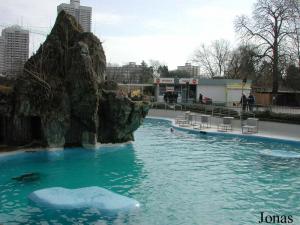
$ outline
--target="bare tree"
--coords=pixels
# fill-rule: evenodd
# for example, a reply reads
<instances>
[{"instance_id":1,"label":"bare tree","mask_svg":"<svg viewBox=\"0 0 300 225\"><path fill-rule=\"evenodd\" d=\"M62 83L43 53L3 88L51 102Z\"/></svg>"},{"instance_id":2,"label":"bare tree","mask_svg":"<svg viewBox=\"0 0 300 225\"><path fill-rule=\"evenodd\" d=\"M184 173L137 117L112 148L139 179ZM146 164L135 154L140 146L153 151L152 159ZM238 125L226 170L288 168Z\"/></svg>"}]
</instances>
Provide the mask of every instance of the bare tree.
<instances>
[{"instance_id":1,"label":"bare tree","mask_svg":"<svg viewBox=\"0 0 300 225\"><path fill-rule=\"evenodd\" d=\"M207 46L203 44L202 44L200 48L196 50L194 54L193 61L199 65L209 77L224 76L226 72L230 54L230 45L229 41L222 39L221 40L217 40L212 42L211 44Z\"/></svg>"},{"instance_id":2,"label":"bare tree","mask_svg":"<svg viewBox=\"0 0 300 225\"><path fill-rule=\"evenodd\" d=\"M153 73L153 77L155 78L160 77L159 70L159 68L163 65L165 65L158 60L156 60L150 59L149 62L151 69L152 67Z\"/></svg>"},{"instance_id":3,"label":"bare tree","mask_svg":"<svg viewBox=\"0 0 300 225\"><path fill-rule=\"evenodd\" d=\"M267 57L272 64L272 93L277 94L278 90L280 71L279 67L280 59L283 55L282 48L284 42L293 31L291 31L289 24L291 20L295 15L295 10L294 5L296 0L258 0L254 8L252 18L247 17L243 15L238 17L235 22L235 27L236 31L241 35L242 40L247 42L251 41L259 46L263 51L261 57Z\"/></svg>"},{"instance_id":4,"label":"bare tree","mask_svg":"<svg viewBox=\"0 0 300 225\"><path fill-rule=\"evenodd\" d=\"M294 17L293 17L291 21L290 26L293 32L292 32L290 36L292 41L290 43L290 53L291 59L292 61L296 61L298 63L296 63L300 70L300 2L297 2L297 0L294 4L295 12L296 12ZM291 64L296 64L294 63L293 63Z\"/></svg>"},{"instance_id":5,"label":"bare tree","mask_svg":"<svg viewBox=\"0 0 300 225\"><path fill-rule=\"evenodd\" d=\"M240 73L241 68L241 64L239 56L239 54L236 50L234 53L233 51L231 58L229 62L229 68L225 76L230 79L239 79L241 78Z\"/></svg>"},{"instance_id":6,"label":"bare tree","mask_svg":"<svg viewBox=\"0 0 300 225\"><path fill-rule=\"evenodd\" d=\"M248 78L246 79L256 80L256 73L258 69L258 65L260 60L257 56L258 55L257 50L255 46L243 45L241 45L232 51L228 65L228 67L227 71L225 75L227 78L236 79L241 79Z\"/></svg>"},{"instance_id":7,"label":"bare tree","mask_svg":"<svg viewBox=\"0 0 300 225\"><path fill-rule=\"evenodd\" d=\"M213 52L212 52L215 64L217 65L218 71L218 75L220 76L224 76L227 69L230 53L230 42L226 40L222 39L221 40L217 40L212 43L212 46Z\"/></svg>"},{"instance_id":8,"label":"bare tree","mask_svg":"<svg viewBox=\"0 0 300 225\"><path fill-rule=\"evenodd\" d=\"M203 44L202 44L200 48L196 50L194 56L193 61L198 64L199 64L201 68L203 68L205 74L209 76L207 77L212 77L216 76L216 72L214 68L213 67L213 63L211 51L208 47Z\"/></svg>"}]
</instances>

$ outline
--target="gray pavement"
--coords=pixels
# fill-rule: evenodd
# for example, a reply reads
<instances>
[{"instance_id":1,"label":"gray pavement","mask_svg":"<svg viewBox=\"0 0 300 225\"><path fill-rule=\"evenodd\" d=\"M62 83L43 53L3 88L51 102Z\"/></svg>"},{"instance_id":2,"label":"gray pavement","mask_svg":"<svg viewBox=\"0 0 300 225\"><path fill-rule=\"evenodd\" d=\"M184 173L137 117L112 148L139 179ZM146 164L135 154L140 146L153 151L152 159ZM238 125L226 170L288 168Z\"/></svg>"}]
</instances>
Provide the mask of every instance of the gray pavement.
<instances>
[{"instance_id":1,"label":"gray pavement","mask_svg":"<svg viewBox=\"0 0 300 225\"><path fill-rule=\"evenodd\" d=\"M259 121L259 131L258 135L285 139L294 140L300 141L300 125L281 123L273 122ZM184 115L183 111L164 110L156 109L150 109L148 116L153 117L158 117L174 119L178 116L180 115ZM233 129L236 133L237 132L241 131L241 121L237 119L236 118L233 122ZM216 126L220 123L222 119L219 117L213 117L212 120L212 126Z\"/></svg>"}]
</instances>

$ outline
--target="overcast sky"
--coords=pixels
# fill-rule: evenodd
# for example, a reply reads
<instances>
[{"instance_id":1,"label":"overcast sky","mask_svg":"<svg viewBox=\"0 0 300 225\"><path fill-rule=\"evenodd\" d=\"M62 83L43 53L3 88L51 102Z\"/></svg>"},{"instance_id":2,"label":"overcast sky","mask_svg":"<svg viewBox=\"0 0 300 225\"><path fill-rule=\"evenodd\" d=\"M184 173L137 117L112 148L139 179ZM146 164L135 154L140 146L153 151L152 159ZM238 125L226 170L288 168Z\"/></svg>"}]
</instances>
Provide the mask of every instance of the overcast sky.
<instances>
[{"instance_id":1,"label":"overcast sky","mask_svg":"<svg viewBox=\"0 0 300 225\"><path fill-rule=\"evenodd\" d=\"M236 15L245 14L250 15L255 0L149 0L145 1L135 0L81 0L81 5L91 6L93 10L92 31L99 37L103 44L108 62L122 64L133 61L139 63L143 60L147 61L151 59L155 59L167 64L169 68L173 69L191 59L194 51L199 45L221 38L230 40L234 46L237 42L233 27L233 21ZM70 2L66 0L0 0L0 17L1 25L23 24L24 27L30 26L32 30L38 31L49 32L51 27L54 23L57 13L57 4ZM38 48L39 44L45 39L42 35L31 35L30 49L31 53Z\"/></svg>"}]
</instances>

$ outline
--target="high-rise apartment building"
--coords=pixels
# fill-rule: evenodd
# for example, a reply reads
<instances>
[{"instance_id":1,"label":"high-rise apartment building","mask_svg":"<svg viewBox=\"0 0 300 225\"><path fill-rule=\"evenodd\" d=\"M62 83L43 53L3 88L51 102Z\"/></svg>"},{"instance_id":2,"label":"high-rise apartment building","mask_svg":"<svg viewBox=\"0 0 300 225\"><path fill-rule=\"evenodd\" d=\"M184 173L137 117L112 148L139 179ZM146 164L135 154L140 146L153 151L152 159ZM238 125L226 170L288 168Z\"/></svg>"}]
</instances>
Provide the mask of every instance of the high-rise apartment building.
<instances>
[{"instance_id":1,"label":"high-rise apartment building","mask_svg":"<svg viewBox=\"0 0 300 225\"><path fill-rule=\"evenodd\" d=\"M24 64L28 60L29 54L29 31L23 29L17 25L13 25L15 26L8 27L2 30L2 36L0 42L0 65L2 57L2 73L9 76L13 76L17 75L22 72Z\"/></svg>"},{"instance_id":2,"label":"high-rise apartment building","mask_svg":"<svg viewBox=\"0 0 300 225\"><path fill-rule=\"evenodd\" d=\"M5 43L4 38L0 36L0 74L3 74L4 72L4 64L5 66L4 59L4 55Z\"/></svg>"},{"instance_id":3,"label":"high-rise apartment building","mask_svg":"<svg viewBox=\"0 0 300 225\"><path fill-rule=\"evenodd\" d=\"M200 67L191 65L191 63L187 63L183 66L179 66L178 65L177 70L182 71L184 71L190 74L190 76L195 77L199 76L200 74Z\"/></svg>"},{"instance_id":4,"label":"high-rise apartment building","mask_svg":"<svg viewBox=\"0 0 300 225\"><path fill-rule=\"evenodd\" d=\"M90 32L91 30L91 23L92 13L92 9L91 7L83 6L80 5L80 0L71 0L69 4L62 3L57 7L57 11L58 13L63 10L70 14L74 16L85 32Z\"/></svg>"}]
</instances>

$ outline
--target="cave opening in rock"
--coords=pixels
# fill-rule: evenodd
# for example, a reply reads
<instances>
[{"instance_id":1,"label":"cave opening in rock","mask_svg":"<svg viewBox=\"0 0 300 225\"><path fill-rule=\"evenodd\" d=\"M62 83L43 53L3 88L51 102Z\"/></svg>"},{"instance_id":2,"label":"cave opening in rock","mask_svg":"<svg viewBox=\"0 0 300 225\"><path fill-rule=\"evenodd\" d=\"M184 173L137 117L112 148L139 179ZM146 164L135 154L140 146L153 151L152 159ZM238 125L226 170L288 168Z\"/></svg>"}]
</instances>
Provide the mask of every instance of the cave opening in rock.
<instances>
[{"instance_id":1,"label":"cave opening in rock","mask_svg":"<svg viewBox=\"0 0 300 225\"><path fill-rule=\"evenodd\" d=\"M42 129L41 118L36 116L32 117L31 118L31 126L32 136L32 140L42 140L43 134Z\"/></svg>"}]
</instances>

